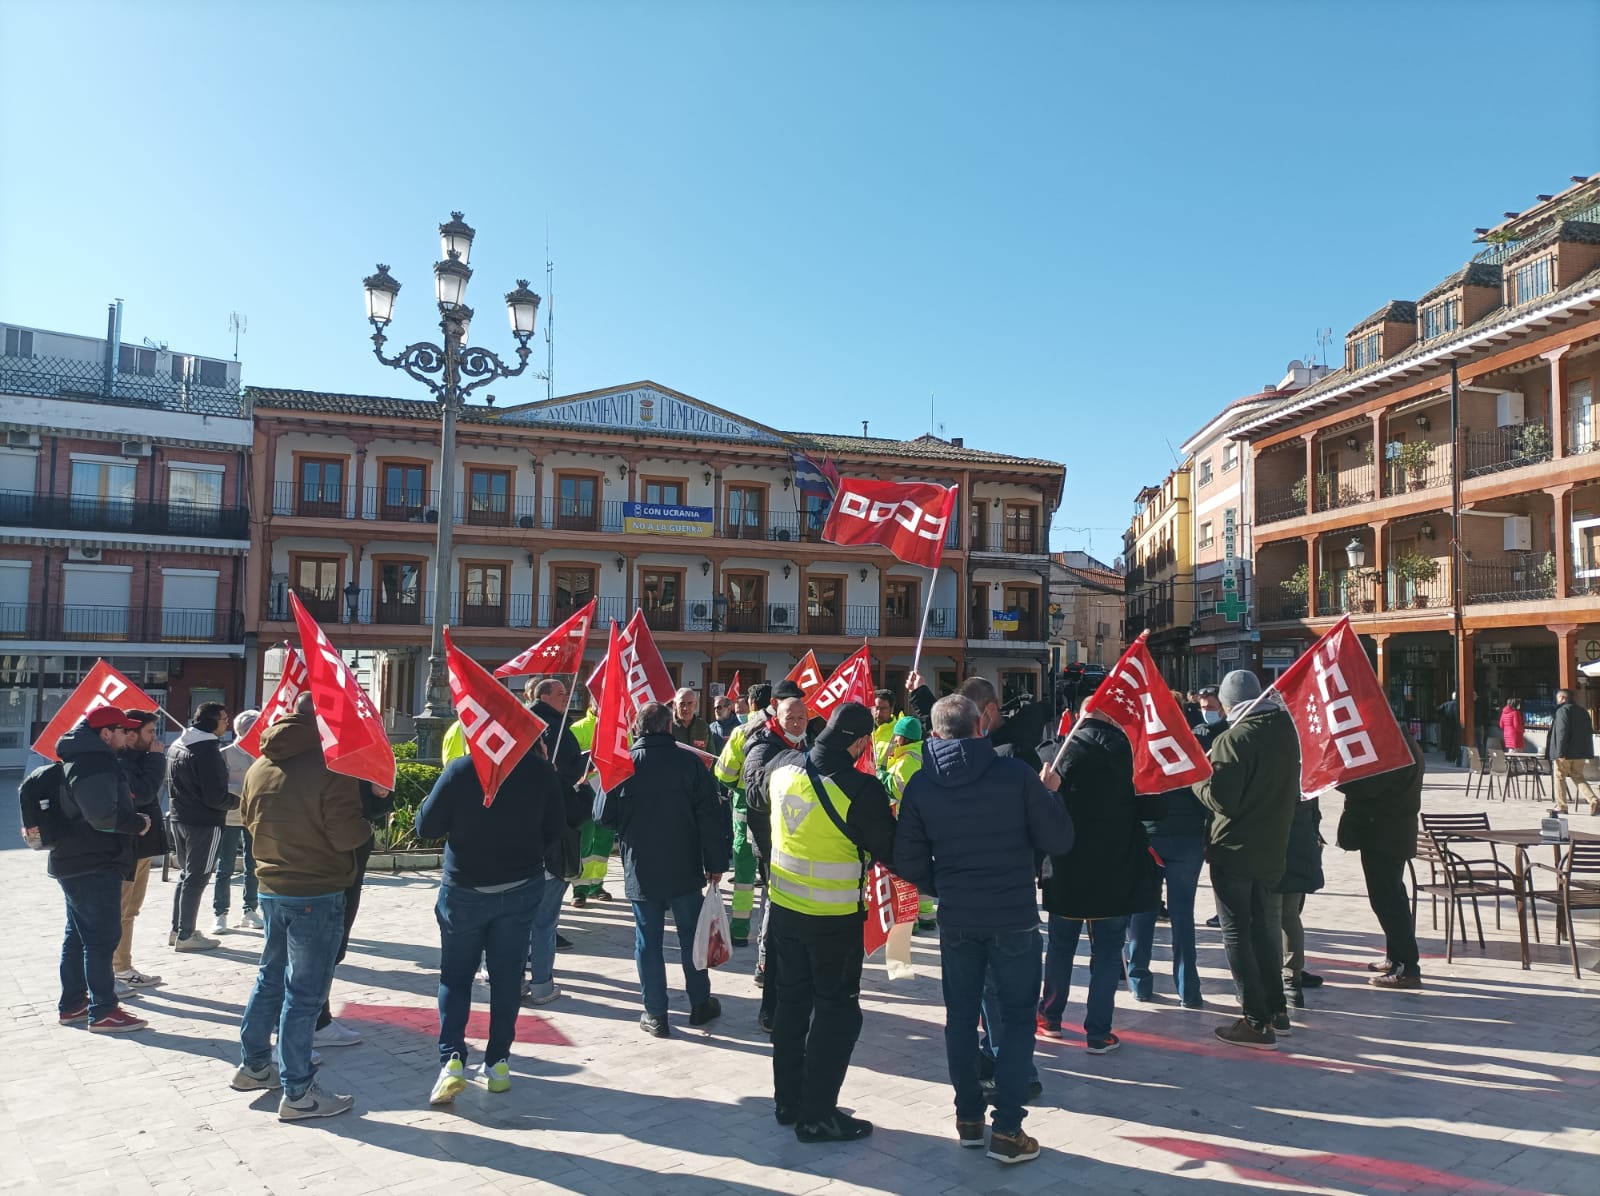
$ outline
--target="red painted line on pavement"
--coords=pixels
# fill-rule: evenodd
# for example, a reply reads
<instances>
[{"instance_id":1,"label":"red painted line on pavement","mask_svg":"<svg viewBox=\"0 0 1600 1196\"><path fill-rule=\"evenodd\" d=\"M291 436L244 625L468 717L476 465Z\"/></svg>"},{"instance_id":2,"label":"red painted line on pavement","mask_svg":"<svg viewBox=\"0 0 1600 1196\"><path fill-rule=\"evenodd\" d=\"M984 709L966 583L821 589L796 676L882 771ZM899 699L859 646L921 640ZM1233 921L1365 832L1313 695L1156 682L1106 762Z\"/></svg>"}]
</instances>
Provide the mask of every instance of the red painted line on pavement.
<instances>
[{"instance_id":1,"label":"red painted line on pavement","mask_svg":"<svg viewBox=\"0 0 1600 1196\"><path fill-rule=\"evenodd\" d=\"M346 1003L337 1014L341 1020L379 1024L425 1034L431 1037L437 1036L439 1025L437 1008L394 1005L373 1005ZM530 1013L523 1013L518 1016L515 1035L516 1042L556 1046L572 1046L571 1041L544 1018ZM476 1039L487 1039L489 1031L489 1015L487 1009L474 1009L469 1016L466 1032L467 1036Z\"/></svg>"}]
</instances>

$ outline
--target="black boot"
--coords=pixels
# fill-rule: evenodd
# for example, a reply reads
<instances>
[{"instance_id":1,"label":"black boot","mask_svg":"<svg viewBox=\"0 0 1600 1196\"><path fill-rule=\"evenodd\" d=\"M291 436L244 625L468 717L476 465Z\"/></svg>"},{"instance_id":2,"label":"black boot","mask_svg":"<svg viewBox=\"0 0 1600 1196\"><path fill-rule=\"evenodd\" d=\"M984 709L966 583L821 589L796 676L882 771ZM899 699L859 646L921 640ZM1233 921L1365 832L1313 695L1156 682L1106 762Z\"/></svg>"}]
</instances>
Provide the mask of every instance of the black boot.
<instances>
[{"instance_id":1,"label":"black boot","mask_svg":"<svg viewBox=\"0 0 1600 1196\"><path fill-rule=\"evenodd\" d=\"M1296 1008L1305 1008L1305 1000L1302 987L1298 984L1284 983L1284 993L1287 1004Z\"/></svg>"}]
</instances>

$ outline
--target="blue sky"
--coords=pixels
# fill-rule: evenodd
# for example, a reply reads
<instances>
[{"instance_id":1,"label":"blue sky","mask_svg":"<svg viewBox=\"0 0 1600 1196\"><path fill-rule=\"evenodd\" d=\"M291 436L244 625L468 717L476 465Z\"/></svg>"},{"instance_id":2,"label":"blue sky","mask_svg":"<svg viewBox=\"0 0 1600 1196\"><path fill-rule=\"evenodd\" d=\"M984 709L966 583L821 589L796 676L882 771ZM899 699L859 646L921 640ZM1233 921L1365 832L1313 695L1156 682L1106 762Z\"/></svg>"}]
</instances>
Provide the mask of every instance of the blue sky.
<instances>
[{"instance_id":1,"label":"blue sky","mask_svg":"<svg viewBox=\"0 0 1600 1196\"><path fill-rule=\"evenodd\" d=\"M1279 377L1287 360L1316 352L1316 329L1345 330L1389 298L1415 297L1471 256L1471 232L1600 164L1600 3L1552 3L638 3L73 3L9 3L0 72L8 161L0 176L0 319L85 333L103 330L106 301L126 300L125 337L226 357L230 311L249 317L240 352L249 383L421 397L415 384L371 360L359 282L382 259L403 283L394 337L428 338L436 225L458 207L475 226L474 341L509 351L500 294L522 275L543 292L546 223L556 264L557 393L648 378L782 428L913 436L936 424L976 446L1060 459L1069 473L1053 543L1113 557L1140 485L1164 477L1176 446L1222 404ZM502 402L544 397L542 382L498 387Z\"/></svg>"}]
</instances>

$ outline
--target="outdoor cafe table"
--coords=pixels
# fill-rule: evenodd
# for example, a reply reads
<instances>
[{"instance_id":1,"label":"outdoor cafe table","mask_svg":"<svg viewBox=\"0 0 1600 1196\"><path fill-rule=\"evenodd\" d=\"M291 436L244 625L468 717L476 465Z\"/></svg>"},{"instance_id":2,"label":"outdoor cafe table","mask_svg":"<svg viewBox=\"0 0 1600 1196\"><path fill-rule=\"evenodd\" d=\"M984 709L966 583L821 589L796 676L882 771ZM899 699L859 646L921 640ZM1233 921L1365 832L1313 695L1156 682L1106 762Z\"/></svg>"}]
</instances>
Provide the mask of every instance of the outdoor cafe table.
<instances>
[{"instance_id":1,"label":"outdoor cafe table","mask_svg":"<svg viewBox=\"0 0 1600 1196\"><path fill-rule=\"evenodd\" d=\"M1600 833L1570 829L1568 840L1557 842L1544 839L1536 828L1529 829L1477 830L1470 834L1458 834L1451 837L1456 839L1511 846L1516 848L1514 874L1515 903L1518 917L1522 967L1526 970L1531 967L1526 910L1527 888L1527 849L1548 843L1554 850L1554 862L1559 865L1561 847L1572 842L1600 842Z\"/></svg>"},{"instance_id":2,"label":"outdoor cafe table","mask_svg":"<svg viewBox=\"0 0 1600 1196\"><path fill-rule=\"evenodd\" d=\"M1545 757L1541 753L1529 751L1506 751L1505 758L1507 763L1508 783L1517 784L1521 797L1521 786L1525 779L1531 778L1535 799L1542 800L1544 796L1542 781L1543 769ZM1559 784L1559 781L1553 780L1553 784Z\"/></svg>"}]
</instances>

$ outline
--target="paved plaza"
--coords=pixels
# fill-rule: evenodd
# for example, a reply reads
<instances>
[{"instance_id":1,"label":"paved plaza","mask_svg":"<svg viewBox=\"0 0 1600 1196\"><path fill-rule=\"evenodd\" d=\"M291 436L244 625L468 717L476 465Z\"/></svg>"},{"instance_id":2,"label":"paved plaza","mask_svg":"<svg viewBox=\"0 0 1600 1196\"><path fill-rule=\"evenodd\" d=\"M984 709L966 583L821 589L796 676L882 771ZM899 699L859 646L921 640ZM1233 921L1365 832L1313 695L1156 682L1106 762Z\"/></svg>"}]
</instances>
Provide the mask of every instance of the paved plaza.
<instances>
[{"instance_id":1,"label":"paved plaza","mask_svg":"<svg viewBox=\"0 0 1600 1196\"><path fill-rule=\"evenodd\" d=\"M578 948L557 958L562 1001L521 1016L509 1095L472 1087L451 1108L431 1110L426 1099L436 1071L434 873L370 877L348 960L337 970L333 1008L365 1041L327 1054L320 1078L327 1089L356 1095L356 1112L324 1122L279 1124L276 1095L231 1092L240 1009L253 979L259 932L234 931L214 953L178 955L165 946L171 887L154 880L137 932L134 962L167 982L131 1005L152 1024L143 1034L101 1037L55 1024L62 900L41 855L25 850L8 813L0 837L5 919L0 1036L0 1190L9 1193L499 1193L935 1193L1291 1191L1301 1193L1594 1193L1600 1190L1600 932L1592 915L1579 921L1584 978L1576 981L1546 905L1530 972L1518 967L1515 913L1507 901L1499 930L1485 905L1486 950L1473 942L1448 966L1424 897L1420 915L1426 990L1401 994L1368 988L1364 965L1382 950L1354 856L1327 848L1328 887L1307 904L1309 968L1326 976L1278 1054L1238 1051L1211 1037L1232 1006L1218 932L1200 929L1206 1011L1184 1011L1171 993L1163 928L1158 930L1158 1000L1145 1006L1118 995L1119 1053L1091 1058L1079 1036L1037 1046L1043 1090L1025 1125L1045 1149L1038 1162L1009 1168L957 1146L944 1057L936 940L916 939L917 979L890 984L879 960L864 977L865 1028L841 1099L877 1125L873 1137L851 1145L804 1146L772 1120L769 1045L757 1027L752 948L712 979L724 1016L706 1029L690 1029L672 946L673 1038L661 1042L641 1034L629 912L622 901L566 912L562 926ZM1534 826L1542 806L1464 799L1459 772L1431 775L1425 810L1489 809L1496 826ZM1068 1024L1081 1017L1088 956L1081 953ZM470 1036L481 1048L488 996L482 986ZM1332 840L1341 800L1324 799L1324 836ZM14 811L15 777L6 777L0 793ZM620 864L613 860L612 891L621 896Z\"/></svg>"}]
</instances>

